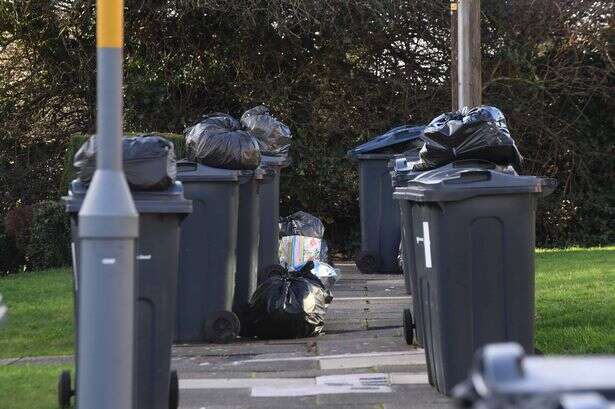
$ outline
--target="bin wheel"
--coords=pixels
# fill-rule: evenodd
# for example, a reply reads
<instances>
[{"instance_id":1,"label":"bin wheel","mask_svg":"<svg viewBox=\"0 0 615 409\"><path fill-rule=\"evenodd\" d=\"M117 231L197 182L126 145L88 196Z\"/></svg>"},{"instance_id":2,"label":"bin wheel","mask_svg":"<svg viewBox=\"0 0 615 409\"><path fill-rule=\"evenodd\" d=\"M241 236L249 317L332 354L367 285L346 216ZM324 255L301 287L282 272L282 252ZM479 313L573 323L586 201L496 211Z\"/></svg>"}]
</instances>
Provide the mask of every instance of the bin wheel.
<instances>
[{"instance_id":1,"label":"bin wheel","mask_svg":"<svg viewBox=\"0 0 615 409\"><path fill-rule=\"evenodd\" d=\"M59 407L63 409L71 407L70 406L71 397L75 394L71 387L71 378L70 371L66 370L62 371L58 379L58 399Z\"/></svg>"},{"instance_id":2,"label":"bin wheel","mask_svg":"<svg viewBox=\"0 0 615 409\"><path fill-rule=\"evenodd\" d=\"M365 252L359 252L355 260L356 265L360 272L364 274L373 274L377 273L377 263L376 258L372 255Z\"/></svg>"},{"instance_id":3,"label":"bin wheel","mask_svg":"<svg viewBox=\"0 0 615 409\"><path fill-rule=\"evenodd\" d=\"M403 321L404 339L408 345L414 345L414 335L415 327L411 311L408 309L403 309Z\"/></svg>"},{"instance_id":4,"label":"bin wheel","mask_svg":"<svg viewBox=\"0 0 615 409\"><path fill-rule=\"evenodd\" d=\"M178 409L179 401L179 388L178 375L176 370L172 370L170 374L169 393L169 409Z\"/></svg>"},{"instance_id":5,"label":"bin wheel","mask_svg":"<svg viewBox=\"0 0 615 409\"><path fill-rule=\"evenodd\" d=\"M257 279L258 284L260 284L272 276L278 275L283 275L287 270L281 265L277 264L273 264L267 266L258 272Z\"/></svg>"},{"instance_id":6,"label":"bin wheel","mask_svg":"<svg viewBox=\"0 0 615 409\"><path fill-rule=\"evenodd\" d=\"M227 311L220 311L210 315L206 321L205 326L205 339L210 342L217 343L229 343L239 336L241 328L239 318L233 312Z\"/></svg>"}]
</instances>

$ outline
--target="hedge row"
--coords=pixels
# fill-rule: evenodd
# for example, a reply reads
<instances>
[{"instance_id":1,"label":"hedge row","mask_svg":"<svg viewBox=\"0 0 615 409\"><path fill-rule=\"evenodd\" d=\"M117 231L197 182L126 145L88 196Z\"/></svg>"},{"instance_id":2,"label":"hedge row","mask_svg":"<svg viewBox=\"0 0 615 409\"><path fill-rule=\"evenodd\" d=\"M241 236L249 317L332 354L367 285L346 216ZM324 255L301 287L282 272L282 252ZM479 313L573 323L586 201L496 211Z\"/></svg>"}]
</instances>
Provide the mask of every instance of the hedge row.
<instances>
[{"instance_id":1,"label":"hedge row","mask_svg":"<svg viewBox=\"0 0 615 409\"><path fill-rule=\"evenodd\" d=\"M9 212L0 224L0 275L15 272L26 269L42 269L67 266L71 261L71 252L70 247L71 239L70 220L63 203L58 201L43 201L34 205L15 208Z\"/></svg>"}]
</instances>

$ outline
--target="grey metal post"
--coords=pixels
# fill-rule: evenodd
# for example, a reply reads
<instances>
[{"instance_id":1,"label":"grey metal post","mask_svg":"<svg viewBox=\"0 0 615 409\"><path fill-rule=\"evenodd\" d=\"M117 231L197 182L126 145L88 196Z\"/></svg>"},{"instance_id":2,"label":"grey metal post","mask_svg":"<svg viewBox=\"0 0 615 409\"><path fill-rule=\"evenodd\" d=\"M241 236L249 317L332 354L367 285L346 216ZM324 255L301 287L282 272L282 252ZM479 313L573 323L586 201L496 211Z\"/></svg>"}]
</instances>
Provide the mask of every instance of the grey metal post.
<instances>
[{"instance_id":1,"label":"grey metal post","mask_svg":"<svg viewBox=\"0 0 615 409\"><path fill-rule=\"evenodd\" d=\"M471 91L471 71L470 48L470 0L459 0L457 12L457 36L458 42L457 47L458 87L458 105L459 109L470 105Z\"/></svg>"},{"instance_id":2,"label":"grey metal post","mask_svg":"<svg viewBox=\"0 0 615 409\"><path fill-rule=\"evenodd\" d=\"M133 386L134 357L133 357L135 289L135 241L138 235L138 217L123 170L121 145L122 129L122 90L123 0L97 0L97 141L99 145L96 171L79 214L80 262L81 275L79 305L80 314L78 344L77 383L77 407L81 409L130 409L134 407Z\"/></svg>"}]
</instances>

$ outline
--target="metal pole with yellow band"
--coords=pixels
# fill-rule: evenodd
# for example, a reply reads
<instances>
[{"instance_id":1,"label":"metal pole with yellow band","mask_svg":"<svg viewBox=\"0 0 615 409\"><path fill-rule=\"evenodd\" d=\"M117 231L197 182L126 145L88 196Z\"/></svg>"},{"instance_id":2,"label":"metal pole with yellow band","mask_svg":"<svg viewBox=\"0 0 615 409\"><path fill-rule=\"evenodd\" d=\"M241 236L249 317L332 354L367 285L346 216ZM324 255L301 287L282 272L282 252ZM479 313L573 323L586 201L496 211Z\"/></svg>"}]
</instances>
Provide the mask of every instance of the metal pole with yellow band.
<instances>
[{"instance_id":1,"label":"metal pole with yellow band","mask_svg":"<svg viewBox=\"0 0 615 409\"><path fill-rule=\"evenodd\" d=\"M123 170L122 161L122 72L123 50L123 0L97 0L97 141L98 145L97 168L79 214L80 262L78 335L76 396L78 409L132 409L134 405L133 388L134 374L135 292L135 244L138 234L138 217Z\"/></svg>"}]
</instances>

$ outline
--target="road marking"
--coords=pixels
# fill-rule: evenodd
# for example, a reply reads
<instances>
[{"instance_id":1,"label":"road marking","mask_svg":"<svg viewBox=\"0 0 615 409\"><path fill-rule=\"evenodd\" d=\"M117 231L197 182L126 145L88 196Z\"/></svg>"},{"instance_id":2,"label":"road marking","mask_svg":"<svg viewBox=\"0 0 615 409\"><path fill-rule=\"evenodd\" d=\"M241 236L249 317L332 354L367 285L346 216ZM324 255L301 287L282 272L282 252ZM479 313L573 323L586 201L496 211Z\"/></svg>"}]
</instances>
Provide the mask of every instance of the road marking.
<instances>
[{"instance_id":1,"label":"road marking","mask_svg":"<svg viewBox=\"0 0 615 409\"><path fill-rule=\"evenodd\" d=\"M235 389L261 387L265 387L274 385L277 387L299 387L311 385L315 386L315 378L221 378L217 379L213 378L207 378L205 379L179 379L179 385L180 389Z\"/></svg>"},{"instance_id":2,"label":"road marking","mask_svg":"<svg viewBox=\"0 0 615 409\"><path fill-rule=\"evenodd\" d=\"M374 301L382 300L389 301L402 300L406 300L411 301L413 297L409 296L392 296L390 297L340 297L334 298L335 303L336 302L345 301L359 301L376 300Z\"/></svg>"},{"instance_id":3,"label":"road marking","mask_svg":"<svg viewBox=\"0 0 615 409\"><path fill-rule=\"evenodd\" d=\"M308 396L328 394L369 393L391 393L389 374L380 374L354 374L340 375L320 376L315 378L315 386L304 385L299 387L281 388L277 386L256 387L252 389L251 396L256 397L277 397Z\"/></svg>"},{"instance_id":4,"label":"road marking","mask_svg":"<svg viewBox=\"0 0 615 409\"><path fill-rule=\"evenodd\" d=\"M394 366L402 366L421 365L426 363L424 354L406 354L404 355L395 355L391 356L387 355L377 356L348 357L320 360L319 362L321 370L346 369L367 368L371 367Z\"/></svg>"},{"instance_id":5,"label":"road marking","mask_svg":"<svg viewBox=\"0 0 615 409\"><path fill-rule=\"evenodd\" d=\"M193 379L180 379L179 388L183 390L232 389L251 389L251 396L259 397L307 396L325 394L364 393L390 393L392 385L428 384L428 374L422 371L417 373L367 373L336 375L327 375L314 378L215 378Z\"/></svg>"},{"instance_id":6,"label":"road marking","mask_svg":"<svg viewBox=\"0 0 615 409\"><path fill-rule=\"evenodd\" d=\"M319 356L288 357L280 358L255 358L255 359L236 361L232 363L235 365L262 362L279 362L302 361L310 361L336 359L341 358L345 359L352 358L378 357L397 356L420 356L424 358L424 351L420 348L415 350L380 352L350 354L343 354Z\"/></svg>"},{"instance_id":7,"label":"road marking","mask_svg":"<svg viewBox=\"0 0 615 409\"><path fill-rule=\"evenodd\" d=\"M391 393L392 389L387 386L367 386L363 387L331 386L325 386L320 385L313 387L284 388L266 387L259 387L251 389L251 397L290 397L309 396L333 394L381 393Z\"/></svg>"}]
</instances>

